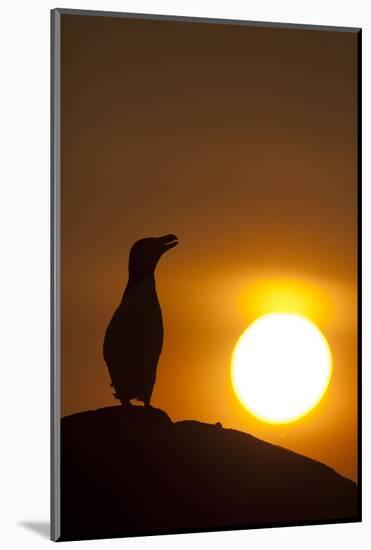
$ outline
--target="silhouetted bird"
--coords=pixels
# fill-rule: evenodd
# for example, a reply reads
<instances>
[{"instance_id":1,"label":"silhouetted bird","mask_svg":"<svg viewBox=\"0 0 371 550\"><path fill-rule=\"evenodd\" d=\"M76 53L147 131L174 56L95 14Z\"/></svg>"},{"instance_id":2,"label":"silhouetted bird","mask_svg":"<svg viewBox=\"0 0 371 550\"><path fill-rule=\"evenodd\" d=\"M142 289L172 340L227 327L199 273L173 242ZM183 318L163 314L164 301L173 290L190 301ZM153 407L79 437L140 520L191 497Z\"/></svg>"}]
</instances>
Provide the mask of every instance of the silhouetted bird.
<instances>
[{"instance_id":1,"label":"silhouetted bird","mask_svg":"<svg viewBox=\"0 0 371 550\"><path fill-rule=\"evenodd\" d=\"M104 359L108 367L115 393L115 397L119 399L123 405L127 405L131 399L137 399L143 401L145 405L149 406L156 377L157 364L161 352L163 341L163 327L161 310L156 291L154 272L157 264L163 253L177 245L178 241L176 235L170 234L156 238L145 238L135 242L131 249L129 259L129 278L121 301L108 326L105 334L103 350Z\"/></svg>"}]
</instances>

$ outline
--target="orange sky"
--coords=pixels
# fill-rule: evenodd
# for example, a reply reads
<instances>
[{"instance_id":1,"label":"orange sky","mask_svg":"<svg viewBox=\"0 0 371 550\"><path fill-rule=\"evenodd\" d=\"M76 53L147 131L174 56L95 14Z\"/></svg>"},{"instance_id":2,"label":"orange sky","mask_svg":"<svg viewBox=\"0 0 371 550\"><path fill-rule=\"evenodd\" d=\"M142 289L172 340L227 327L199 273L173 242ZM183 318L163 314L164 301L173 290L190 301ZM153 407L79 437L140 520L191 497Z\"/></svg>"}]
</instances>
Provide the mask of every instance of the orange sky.
<instances>
[{"instance_id":1,"label":"orange sky","mask_svg":"<svg viewBox=\"0 0 371 550\"><path fill-rule=\"evenodd\" d=\"M162 258L157 271L157 286L164 317L165 337L152 404L167 411L173 420L193 418L241 430L327 463L345 476L356 479L357 445L357 259L356 164L357 38L355 33L266 28L69 15L62 15L62 193L62 415L119 403L111 395L110 380L102 355L103 333L126 284L128 248L138 238L175 232L181 244ZM330 388L317 408L301 420L284 426L265 424L253 418L237 401L230 382L230 358L237 338L259 314L285 309L308 315L322 329L333 351L334 369Z\"/></svg>"}]
</instances>

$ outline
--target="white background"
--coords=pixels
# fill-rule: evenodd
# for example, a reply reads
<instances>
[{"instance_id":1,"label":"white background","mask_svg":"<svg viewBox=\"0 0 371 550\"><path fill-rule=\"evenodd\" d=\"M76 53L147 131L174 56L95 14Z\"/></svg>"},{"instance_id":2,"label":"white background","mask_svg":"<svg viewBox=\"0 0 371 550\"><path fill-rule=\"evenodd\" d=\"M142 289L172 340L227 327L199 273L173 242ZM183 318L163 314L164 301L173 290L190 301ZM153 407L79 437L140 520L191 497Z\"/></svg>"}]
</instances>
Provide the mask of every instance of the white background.
<instances>
[{"instance_id":1,"label":"white background","mask_svg":"<svg viewBox=\"0 0 371 550\"><path fill-rule=\"evenodd\" d=\"M57 4L46 0L12 2L8 1L1 9L0 30L0 159L0 237L1 241L0 286L1 413L0 452L0 545L5 549L33 549L54 544L48 540L49 498L49 172L49 115L50 9L58 7L196 16L359 27L363 27L363 97L364 143L363 148L364 276L370 264L370 222L367 218L370 193L367 187L370 173L368 157L370 153L370 16L367 9L367 0L308 1L286 0L239 1L235 0L109 1L70 1ZM290 549L319 547L354 548L365 549L371 534L370 507L370 442L366 434L369 430L370 406L364 397L364 523L358 524L256 530L235 532L64 543L74 548L91 547L98 548L159 549L213 546L258 549L268 547ZM370 338L369 313L370 309L369 284L364 286L364 342ZM364 396L368 396L370 357L365 344L364 367ZM40 523L38 528L27 526L27 522Z\"/></svg>"}]
</instances>

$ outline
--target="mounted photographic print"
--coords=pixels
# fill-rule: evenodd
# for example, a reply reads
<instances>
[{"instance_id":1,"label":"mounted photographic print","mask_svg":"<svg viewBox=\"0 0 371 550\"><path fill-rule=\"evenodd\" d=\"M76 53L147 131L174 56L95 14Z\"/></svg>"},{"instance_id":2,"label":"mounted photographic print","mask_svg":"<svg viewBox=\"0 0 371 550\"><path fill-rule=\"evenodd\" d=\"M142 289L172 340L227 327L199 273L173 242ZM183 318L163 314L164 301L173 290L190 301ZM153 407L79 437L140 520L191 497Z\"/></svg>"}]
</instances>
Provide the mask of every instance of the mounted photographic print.
<instances>
[{"instance_id":1,"label":"mounted photographic print","mask_svg":"<svg viewBox=\"0 0 371 550\"><path fill-rule=\"evenodd\" d=\"M52 540L73 540L361 521L360 215L360 91L361 29L57 9L52 11Z\"/></svg>"}]
</instances>

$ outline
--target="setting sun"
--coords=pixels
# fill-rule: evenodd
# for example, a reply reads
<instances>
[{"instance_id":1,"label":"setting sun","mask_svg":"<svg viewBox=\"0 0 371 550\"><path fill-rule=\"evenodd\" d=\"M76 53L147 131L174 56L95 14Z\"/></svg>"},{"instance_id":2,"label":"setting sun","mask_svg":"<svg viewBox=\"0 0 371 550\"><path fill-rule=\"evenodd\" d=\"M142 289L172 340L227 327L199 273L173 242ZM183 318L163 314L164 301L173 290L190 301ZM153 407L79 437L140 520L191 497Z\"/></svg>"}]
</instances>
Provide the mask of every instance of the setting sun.
<instances>
[{"instance_id":1,"label":"setting sun","mask_svg":"<svg viewBox=\"0 0 371 550\"><path fill-rule=\"evenodd\" d=\"M258 318L246 329L237 342L232 357L232 382L236 395L245 408L256 417L265 422L274 423L286 423L291 422L303 416L316 406L326 391L332 374L332 358L329 346L325 338L315 324L303 316L291 313L273 313Z\"/></svg>"}]
</instances>

